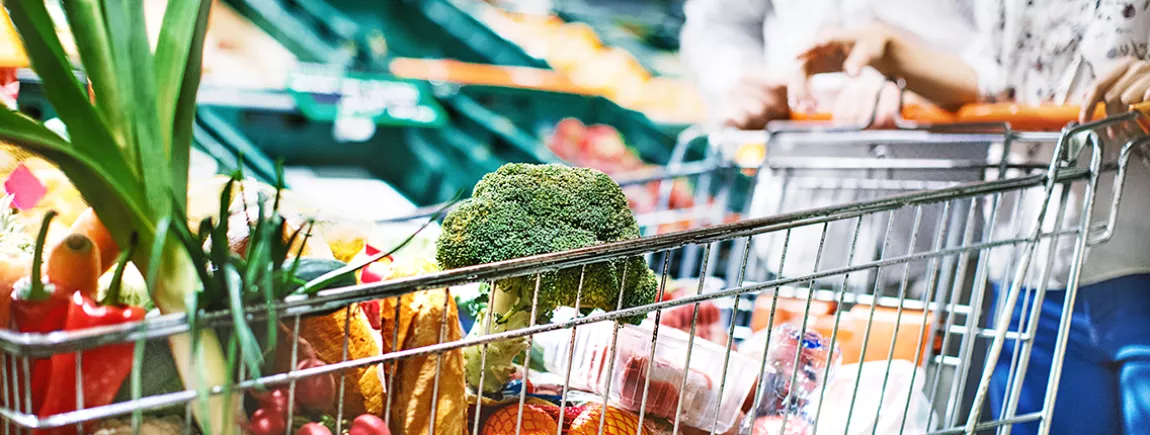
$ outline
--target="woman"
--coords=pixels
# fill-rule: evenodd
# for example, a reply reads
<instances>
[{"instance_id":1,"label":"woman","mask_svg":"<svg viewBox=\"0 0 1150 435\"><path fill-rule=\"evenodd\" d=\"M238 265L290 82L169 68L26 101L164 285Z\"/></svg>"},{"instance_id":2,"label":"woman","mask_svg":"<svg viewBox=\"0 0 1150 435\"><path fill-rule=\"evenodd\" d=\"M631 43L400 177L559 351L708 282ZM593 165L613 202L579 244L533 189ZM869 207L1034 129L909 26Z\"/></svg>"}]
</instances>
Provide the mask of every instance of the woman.
<instances>
[{"instance_id":1,"label":"woman","mask_svg":"<svg viewBox=\"0 0 1150 435\"><path fill-rule=\"evenodd\" d=\"M844 71L850 76L870 67L888 76L905 78L908 89L943 107L954 108L974 102L1012 100L1027 104L1081 104L1081 121L1089 120L1097 103L1105 103L1108 113L1125 112L1130 105L1150 100L1150 64L1145 61L1150 34L1150 0L975 0L979 39L969 54L961 57L937 51L901 38L881 26L836 33L800 55L806 77L818 73ZM1150 178L1142 165L1131 165L1114 236L1108 243L1092 248L1083 267L1067 352L1064 360L1050 434L1133 434L1150 432L1150 280L1150 221L1143 216L1150 207ZM1063 310L1065 291L1048 291L1043 302L1034 345L1016 415L1042 410L1060 314ZM1002 405L1013 346L1008 340L991 386L991 408L996 417ZM1068 243L1061 243L1055 267L1065 275ZM1037 433L1038 423L1015 425L1015 433ZM1108 186L1100 186L1097 204L1109 204ZM1110 142L1106 158L1113 158L1120 142ZM801 97L806 95L805 84L791 89ZM1016 321L1024 308L1020 301L1014 312Z\"/></svg>"}]
</instances>

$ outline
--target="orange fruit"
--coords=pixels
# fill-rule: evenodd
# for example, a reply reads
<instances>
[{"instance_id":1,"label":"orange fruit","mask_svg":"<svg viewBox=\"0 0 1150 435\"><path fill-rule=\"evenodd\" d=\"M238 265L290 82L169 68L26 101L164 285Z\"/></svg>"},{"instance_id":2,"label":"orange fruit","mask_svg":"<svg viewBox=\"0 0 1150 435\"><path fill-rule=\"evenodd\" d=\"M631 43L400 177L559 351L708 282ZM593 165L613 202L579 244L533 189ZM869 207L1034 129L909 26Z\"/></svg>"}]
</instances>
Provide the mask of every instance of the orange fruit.
<instances>
[{"instance_id":1,"label":"orange fruit","mask_svg":"<svg viewBox=\"0 0 1150 435\"><path fill-rule=\"evenodd\" d=\"M587 410L577 417L567 435L599 435L600 420L604 420L602 435L636 435L639 424L638 415L612 407L607 407L604 413L602 405L592 404L587 404ZM641 435L652 435L651 431L645 428Z\"/></svg>"},{"instance_id":2,"label":"orange fruit","mask_svg":"<svg viewBox=\"0 0 1150 435\"><path fill-rule=\"evenodd\" d=\"M538 406L524 405L522 412L522 417L520 435L553 435L558 432L558 423L545 411ZM481 435L511 435L516 434L516 426L519 415L519 408L517 404L512 404L499 409L489 416L481 431Z\"/></svg>"}]
</instances>

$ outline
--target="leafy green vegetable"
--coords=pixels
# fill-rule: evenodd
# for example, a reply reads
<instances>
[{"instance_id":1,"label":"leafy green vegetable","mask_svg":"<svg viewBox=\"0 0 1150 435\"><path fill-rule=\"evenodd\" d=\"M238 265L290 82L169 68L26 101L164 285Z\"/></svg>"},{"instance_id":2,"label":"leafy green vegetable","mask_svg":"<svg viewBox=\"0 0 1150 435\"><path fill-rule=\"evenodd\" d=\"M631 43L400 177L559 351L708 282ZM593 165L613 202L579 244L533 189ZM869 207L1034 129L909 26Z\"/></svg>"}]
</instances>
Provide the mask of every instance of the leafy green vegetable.
<instances>
[{"instance_id":1,"label":"leafy green vegetable","mask_svg":"<svg viewBox=\"0 0 1150 435\"><path fill-rule=\"evenodd\" d=\"M437 245L437 261L445 268L456 268L573 249L639 237L638 226L620 186L603 173L595 170L554 165L508 164L486 176L477 184L471 197L447 214ZM485 312L478 317L470 335L483 335L513 330L548 321L556 307L578 307L584 314L595 309L611 310L653 303L658 282L640 255L580 267L568 268L532 276L504 279L494 283L498 291L490 292L492 320L491 330L486 330ZM482 390L491 393L499 391L514 369L512 359L525 350L526 340L497 341L488 347L485 365L480 347L466 348L468 383L479 388L479 378L483 378ZM641 317L628 320L639 322Z\"/></svg>"}]
</instances>

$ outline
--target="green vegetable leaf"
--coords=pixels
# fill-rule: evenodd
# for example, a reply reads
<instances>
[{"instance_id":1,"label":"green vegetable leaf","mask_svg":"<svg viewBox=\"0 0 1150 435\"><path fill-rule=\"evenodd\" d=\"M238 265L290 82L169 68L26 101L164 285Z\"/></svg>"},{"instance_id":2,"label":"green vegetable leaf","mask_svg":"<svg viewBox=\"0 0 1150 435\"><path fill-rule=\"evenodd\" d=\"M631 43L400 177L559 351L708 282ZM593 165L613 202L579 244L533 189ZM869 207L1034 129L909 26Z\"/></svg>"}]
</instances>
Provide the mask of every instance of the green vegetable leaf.
<instances>
[{"instance_id":1,"label":"green vegetable leaf","mask_svg":"<svg viewBox=\"0 0 1150 435\"><path fill-rule=\"evenodd\" d=\"M156 68L160 126L170 133L171 141L169 153L172 169L172 189L176 192L187 191L187 174L190 161L190 148L192 144L196 97L201 77L203 47L212 0L181 0L168 3L156 53ZM176 197L182 204L187 198Z\"/></svg>"},{"instance_id":2,"label":"green vegetable leaf","mask_svg":"<svg viewBox=\"0 0 1150 435\"><path fill-rule=\"evenodd\" d=\"M135 127L139 145L137 158L141 161L141 180L150 206L148 212L153 216L157 217L170 212L172 169L161 163L169 161L167 152L170 141L170 135L164 135L170 130L162 127L159 122L156 81L154 73L154 60L146 31L143 3L138 1L123 2L128 19L131 24L128 28L128 56L132 69L132 102L135 106ZM113 0L106 3L117 3Z\"/></svg>"},{"instance_id":3,"label":"green vegetable leaf","mask_svg":"<svg viewBox=\"0 0 1150 435\"><path fill-rule=\"evenodd\" d=\"M127 131L131 126L126 120L122 109L124 96L117 77L110 44L100 0L70 0L61 2L67 13L69 25L71 29L87 75L95 94L101 103L97 108L110 129L120 147L126 147Z\"/></svg>"}]
</instances>

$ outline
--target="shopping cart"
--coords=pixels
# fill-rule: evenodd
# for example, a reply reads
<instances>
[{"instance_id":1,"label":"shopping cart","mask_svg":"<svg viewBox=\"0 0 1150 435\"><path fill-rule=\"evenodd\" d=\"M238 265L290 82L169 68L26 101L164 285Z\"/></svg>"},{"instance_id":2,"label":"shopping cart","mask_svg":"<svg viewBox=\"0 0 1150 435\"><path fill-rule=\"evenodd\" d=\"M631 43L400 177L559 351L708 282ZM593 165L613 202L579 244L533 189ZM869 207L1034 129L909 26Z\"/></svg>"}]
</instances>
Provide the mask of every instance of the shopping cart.
<instances>
[{"instance_id":1,"label":"shopping cart","mask_svg":"<svg viewBox=\"0 0 1150 435\"><path fill-rule=\"evenodd\" d=\"M395 408L411 409L425 420L427 433L444 433L442 421L466 417L466 430L473 434L504 433L485 431L492 405L510 406L516 424L506 433L539 433L523 424L532 408L528 405L546 398L565 404L582 395L573 385L594 375L593 394L575 423L586 424L580 433L656 433L666 427L673 434L692 426L697 433L752 432L765 403L775 401L780 425L768 433L974 433L1035 420L1049 425L1060 371L1053 370L1042 411L1018 413L1016 400L1026 373L1036 317L1027 317L1013 325L1008 316L986 323L991 314L1043 299L1052 281L1066 288L1067 306L1072 304L1086 247L1104 242L1113 232L1130 152L1150 142L1145 136L1118 144L1108 140L1098 130L1141 121L1137 112L1063 130L1059 135L1036 136L1001 129L992 132L891 131L871 140L908 145L925 138L929 142L993 143L1053 139L1052 158L1042 171L967 183L962 178L914 187L913 167L867 168L904 176L892 182L867 176L853 177L883 193L852 198L850 202L733 221L701 221L689 230L346 288L328 289L308 297L289 298L274 307L288 329L299 335L301 322L341 311L347 320L358 303L412 294L451 294L449 289L541 274L635 255L646 255L661 284L660 293L674 271L695 276L694 294L641 306L572 316L492 335L448 339L453 298L443 296L437 338L432 343L368 356L352 356L349 334L342 335L342 360L324 366L246 379L241 369L232 384L149 391L149 372L163 363L149 352L194 328L227 327L232 313L204 313L193 322L183 315L162 315L137 323L84 331L38 335L0 331L0 389L23 382L27 391L30 360L52 355L75 354L76 358L112 344L131 344L145 358L136 358L126 397L110 405L39 417L28 406L28 397L0 397L5 433L30 433L33 428L92 428L93 422L120 416L129 430L139 432L147 416L166 413L183 419L185 434L196 430L189 424L202 396L251 393L260 388L285 387L294 398L300 381L332 373L337 380L339 399L333 414L337 434L353 419L347 381L356 371L377 370L387 383L383 416L395 428ZM778 316L780 303L787 298L799 301L803 308L794 320L798 331L821 330L828 347L819 374L803 373L823 380L803 407L792 406L799 393L794 389L772 398L761 375L780 372L763 357L778 348L769 335L757 346L704 344L692 319L684 334L660 327L622 326L619 320L645 314L655 326L668 310L691 306L697 316L701 302L757 296L769 301L767 331L785 322ZM532 359L541 357L562 381L556 398L539 397L522 387L502 401L472 397L464 409L440 396L461 380L441 369L466 348L478 346L484 353L493 341L522 338L541 341L568 336L559 353L523 355L523 367L533 367ZM397 398L396 368L402 361L422 361L435 369L426 377L425 404ZM1012 361L1005 409L982 412L990 386L989 378L998 360ZM577 368L579 340L589 332L604 351L595 374ZM870 133L813 131L768 132L767 143L780 136L829 143ZM734 178L773 169L769 162L756 170L719 160L711 167L697 166L694 176L719 172ZM787 252L803 242L816 246L809 270L790 272ZM846 333L862 334L857 365L837 365L836 355L846 354ZM916 318L909 358L895 357L905 319ZM864 315L847 320L856 310L838 309L821 318L811 315L811 306L828 301L840 307L862 307ZM860 250L868 219L880 223L874 254ZM901 212L912 216L902 251L891 241ZM676 385L642 376L643 383L619 384L634 374L678 373ZM1058 280L1053 277L1059 245L1071 246L1068 268ZM1065 353L1070 311L1062 313L1055 367ZM924 291L912 297L909 290L913 265L924 265ZM972 163L967 170L1033 169L997 161ZM671 339L684 351L662 360L660 346ZM758 259L778 251L778 266L763 273ZM1002 280L1009 290L991 299L987 280ZM1039 207L1030 214L1013 205L1037 196ZM828 265L829 249L847 249L841 264ZM870 290L851 285L851 276L870 274ZM891 333L877 331L879 316L893 315ZM1007 270L999 277L990 271L991 260L1006 259ZM253 307L247 313L249 322L266 317L266 307ZM844 224L850 230L845 239L831 233L832 226ZM879 427L884 415L899 415L893 428ZM540 374L519 368L521 386ZM894 271L894 289L875 284ZM729 331L745 326L737 316L730 316ZM803 352L783 353L798 367ZM786 385L796 385L800 371L790 370ZM706 373L703 387L693 384L693 373ZM889 337L886 347L871 344L871 337ZM1081 202L1067 202L1073 188L1082 193ZM976 344L986 344L986 357L974 355ZM727 376L750 371L752 382ZM1109 188L1109 198L1100 202L1099 188ZM655 177L674 177L681 166ZM77 385L93 381L77 373ZM878 374L862 386L864 373ZM971 134L981 135L975 141L958 140ZM297 346L292 346L292 361L299 361ZM638 371L617 370L623 362ZM943 369L957 374L944 381ZM718 289L703 291L722 278ZM747 418L739 410L749 401ZM1007 228L1003 231L980 231L982 228ZM817 237L800 239L805 230ZM568 423L557 422L558 435Z\"/></svg>"}]
</instances>

